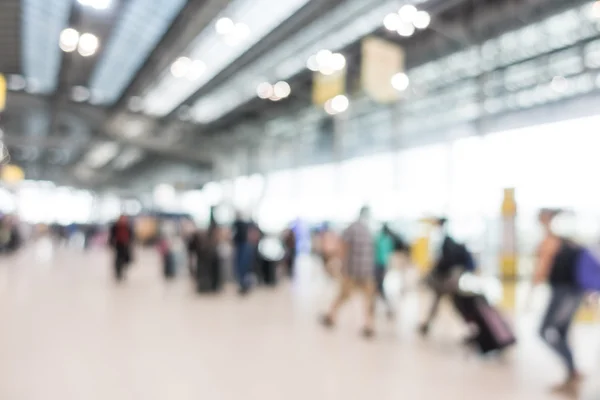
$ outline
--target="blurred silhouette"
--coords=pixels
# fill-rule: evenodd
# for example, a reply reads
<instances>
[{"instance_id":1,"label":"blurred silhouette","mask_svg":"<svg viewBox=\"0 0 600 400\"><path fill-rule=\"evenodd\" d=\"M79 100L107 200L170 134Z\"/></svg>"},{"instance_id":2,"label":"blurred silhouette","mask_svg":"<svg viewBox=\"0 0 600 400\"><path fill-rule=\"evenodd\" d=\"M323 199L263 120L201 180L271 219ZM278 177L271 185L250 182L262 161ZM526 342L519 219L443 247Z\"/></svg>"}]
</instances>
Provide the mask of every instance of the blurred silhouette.
<instances>
[{"instance_id":1,"label":"blurred silhouette","mask_svg":"<svg viewBox=\"0 0 600 400\"><path fill-rule=\"evenodd\" d=\"M395 243L394 236L387 224L384 224L375 239L375 276L377 287L377 291L379 296L386 305L388 318L393 318L395 313L392 305L385 293L384 286L384 282L391 257L395 250Z\"/></svg>"},{"instance_id":2,"label":"blurred silhouette","mask_svg":"<svg viewBox=\"0 0 600 400\"><path fill-rule=\"evenodd\" d=\"M222 287L223 282L222 265L217 250L219 230L216 225L211 226L208 231L204 232L197 230L190 238L188 242L188 253L190 269L195 285L196 289L199 293L214 292L218 292Z\"/></svg>"},{"instance_id":3,"label":"blurred silhouette","mask_svg":"<svg viewBox=\"0 0 600 400\"><path fill-rule=\"evenodd\" d=\"M362 333L365 338L371 338L374 334L374 307L376 290L375 275L375 263L373 239L369 229L369 223L370 213L368 207L363 207L360 212L359 218L346 229L343 234L344 249L343 254L342 282L340 291L327 314L322 317L321 321L324 326L329 327L333 326L339 310L351 295L355 288L361 290L365 298L365 321Z\"/></svg>"},{"instance_id":4,"label":"blurred silhouette","mask_svg":"<svg viewBox=\"0 0 600 400\"><path fill-rule=\"evenodd\" d=\"M538 258L534 278L534 284L540 284L547 281L551 287L551 298L540 328L540 334L542 338L562 359L567 369L567 378L564 383L557 386L552 390L577 397L581 376L576 367L571 349L568 342L568 333L574 317L582 302L584 294L581 288L577 285L576 276L576 264L582 248L570 240L559 236L552 230L552 223L555 217L560 214L560 210L544 209L539 212L538 218L544 232L544 236L538 248Z\"/></svg>"},{"instance_id":5,"label":"blurred silhouette","mask_svg":"<svg viewBox=\"0 0 600 400\"><path fill-rule=\"evenodd\" d=\"M134 237L134 232L127 216L121 215L115 224L111 228L109 242L114 251L114 272L116 280L119 281L123 280L126 267L132 262L132 249Z\"/></svg>"},{"instance_id":6,"label":"blurred silhouette","mask_svg":"<svg viewBox=\"0 0 600 400\"><path fill-rule=\"evenodd\" d=\"M252 224L243 218L242 214L238 212L232 227L233 235L233 240L235 255L234 265L236 277L239 287L239 294L246 294L250 287L250 274L254 259L253 246L249 239L249 232Z\"/></svg>"},{"instance_id":7,"label":"blurred silhouette","mask_svg":"<svg viewBox=\"0 0 600 400\"><path fill-rule=\"evenodd\" d=\"M434 299L429 312L425 320L420 327L420 331L422 335L428 335L431 324L435 318L439 309L440 302L445 295L453 292L457 286L460 275L466 270L474 269L473 260L465 246L455 241L448 233L446 229L447 218L439 218L434 221L436 229L433 231L430 245L433 255L434 265L430 273L426 279L427 283L434 293Z\"/></svg>"}]
</instances>

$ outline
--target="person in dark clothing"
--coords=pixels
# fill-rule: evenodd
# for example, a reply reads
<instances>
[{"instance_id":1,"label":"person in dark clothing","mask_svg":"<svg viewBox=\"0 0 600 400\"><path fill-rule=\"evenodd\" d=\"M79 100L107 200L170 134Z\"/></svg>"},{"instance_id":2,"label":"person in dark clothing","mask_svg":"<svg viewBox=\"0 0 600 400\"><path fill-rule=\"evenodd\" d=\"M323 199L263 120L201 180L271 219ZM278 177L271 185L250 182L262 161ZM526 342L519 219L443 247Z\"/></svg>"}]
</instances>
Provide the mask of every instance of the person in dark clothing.
<instances>
[{"instance_id":1,"label":"person in dark clothing","mask_svg":"<svg viewBox=\"0 0 600 400\"><path fill-rule=\"evenodd\" d=\"M284 248L285 250L284 261L287 271L287 275L292 278L294 274L294 270L296 255L297 254L296 247L296 237L295 233L293 229L289 229L284 232L283 239Z\"/></svg>"},{"instance_id":2,"label":"person in dark clothing","mask_svg":"<svg viewBox=\"0 0 600 400\"><path fill-rule=\"evenodd\" d=\"M110 233L110 240L109 242L115 253L114 268L115 278L120 282L124 277L124 271L127 266L132 260L132 249L134 237L133 230L127 216L122 215L111 228Z\"/></svg>"},{"instance_id":3,"label":"person in dark clothing","mask_svg":"<svg viewBox=\"0 0 600 400\"><path fill-rule=\"evenodd\" d=\"M461 266L465 266L467 262L465 258L464 247L459 244L449 235L445 229L447 221L445 218L440 218L435 221L437 235L434 235L431 245L435 262L431 272L427 279L429 285L434 291L434 299L426 320L420 326L420 333L426 336L429 332L430 326L437 314L441 300L448 292L448 286L451 282L452 275L455 269Z\"/></svg>"},{"instance_id":4,"label":"person in dark clothing","mask_svg":"<svg viewBox=\"0 0 600 400\"><path fill-rule=\"evenodd\" d=\"M544 231L544 237L538 249L538 258L534 278L534 284L549 283L552 291L551 298L540 328L540 334L542 338L562 359L566 367L568 375L566 381L552 389L556 392L577 396L582 376L576 368L573 355L568 342L568 332L575 315L581 304L584 296L583 290L578 286L576 278L576 264L581 251L581 247L571 241L561 237L553 232L551 225L555 217L560 214L560 210L544 209L539 213L539 221Z\"/></svg>"},{"instance_id":5,"label":"person in dark clothing","mask_svg":"<svg viewBox=\"0 0 600 400\"><path fill-rule=\"evenodd\" d=\"M239 285L239 294L245 294L248 292L250 284L249 279L249 275L252 264L252 247L249 238L250 222L244 221L240 213L238 213L232 227L233 235L233 240L235 255L234 261L236 277Z\"/></svg>"},{"instance_id":6,"label":"person in dark clothing","mask_svg":"<svg viewBox=\"0 0 600 400\"><path fill-rule=\"evenodd\" d=\"M218 292L222 286L222 278L220 261L216 250L217 236L217 229L210 229L206 232L196 231L191 237L188 243L188 257L191 275L194 279L196 286L197 292Z\"/></svg>"}]
</instances>

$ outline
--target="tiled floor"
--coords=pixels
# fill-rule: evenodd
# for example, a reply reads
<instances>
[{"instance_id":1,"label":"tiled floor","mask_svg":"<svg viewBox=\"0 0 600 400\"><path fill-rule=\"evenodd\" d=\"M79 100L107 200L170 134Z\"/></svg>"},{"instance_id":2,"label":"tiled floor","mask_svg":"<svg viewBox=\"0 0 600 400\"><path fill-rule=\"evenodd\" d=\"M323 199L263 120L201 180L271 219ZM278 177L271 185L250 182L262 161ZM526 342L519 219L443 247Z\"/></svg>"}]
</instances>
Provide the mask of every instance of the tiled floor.
<instances>
[{"instance_id":1,"label":"tiled floor","mask_svg":"<svg viewBox=\"0 0 600 400\"><path fill-rule=\"evenodd\" d=\"M161 278L154 254L141 253L125 285L117 286L110 279L107 254L98 251L87 254L71 251L59 251L50 260L39 250L0 261L0 399L13 400L59 399L64 400L86 400L289 399L357 399L532 400L553 399L545 388L560 378L561 371L555 359L535 337L535 322L529 318L519 319L520 345L503 361L471 358L455 344L461 335L460 324L450 313L444 313L429 341L422 341L413 333L423 298L416 294L409 295L400 303L400 313L397 323L388 323L382 315L376 340L364 343L358 336L360 305L349 303L336 330L325 332L315 323L317 311L324 306L333 288L308 263L295 285L282 285L274 290L259 290L242 299L236 296L232 288L217 297L197 297L185 277L167 285ZM579 327L576 332L578 356L594 382L594 364L598 365L600 333L597 327ZM600 400L600 388L590 386L585 400Z\"/></svg>"}]
</instances>

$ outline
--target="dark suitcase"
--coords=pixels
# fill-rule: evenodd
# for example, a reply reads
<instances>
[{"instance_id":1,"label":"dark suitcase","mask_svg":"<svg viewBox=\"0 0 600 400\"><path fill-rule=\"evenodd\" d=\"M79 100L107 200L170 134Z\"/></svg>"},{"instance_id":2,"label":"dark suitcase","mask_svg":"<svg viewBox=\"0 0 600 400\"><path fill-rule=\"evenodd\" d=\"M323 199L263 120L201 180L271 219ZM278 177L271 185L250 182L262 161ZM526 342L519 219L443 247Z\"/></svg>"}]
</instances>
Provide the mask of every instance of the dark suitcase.
<instances>
[{"instance_id":1,"label":"dark suitcase","mask_svg":"<svg viewBox=\"0 0 600 400\"><path fill-rule=\"evenodd\" d=\"M175 277L175 257L173 253L169 252L163 256L163 274L166 279L171 279Z\"/></svg>"},{"instance_id":2,"label":"dark suitcase","mask_svg":"<svg viewBox=\"0 0 600 400\"><path fill-rule=\"evenodd\" d=\"M486 354L495 351L500 351L516 343L516 338L511 328L504 318L496 308L489 304L485 297L481 295L466 295L454 294L453 299L455 307L467 323L474 325L476 327L476 331L473 336L469 338L468 343L477 347L482 354Z\"/></svg>"}]
</instances>

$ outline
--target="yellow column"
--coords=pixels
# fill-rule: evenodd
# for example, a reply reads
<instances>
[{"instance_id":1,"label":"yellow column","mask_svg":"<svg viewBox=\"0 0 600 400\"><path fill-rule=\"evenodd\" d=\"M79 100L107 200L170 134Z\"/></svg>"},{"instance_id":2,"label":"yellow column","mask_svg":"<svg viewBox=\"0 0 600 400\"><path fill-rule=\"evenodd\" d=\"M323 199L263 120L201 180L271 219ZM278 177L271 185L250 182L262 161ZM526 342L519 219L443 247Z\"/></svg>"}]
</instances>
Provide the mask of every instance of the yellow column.
<instances>
[{"instance_id":1,"label":"yellow column","mask_svg":"<svg viewBox=\"0 0 600 400\"><path fill-rule=\"evenodd\" d=\"M0 112L4 111L6 103L7 89L6 79L5 79L4 75L0 74Z\"/></svg>"},{"instance_id":2,"label":"yellow column","mask_svg":"<svg viewBox=\"0 0 600 400\"><path fill-rule=\"evenodd\" d=\"M501 209L502 219L502 227L503 231L501 252L500 257L500 274L503 285L503 292L502 307L507 310L514 310L516 306L516 298L518 271L518 255L516 243L516 225L517 207L515 195L515 190L511 188L504 189L504 195Z\"/></svg>"},{"instance_id":3,"label":"yellow column","mask_svg":"<svg viewBox=\"0 0 600 400\"><path fill-rule=\"evenodd\" d=\"M412 261L417 267L420 272L427 273L431 267L432 260L431 259L429 249L429 238L431 233L432 227L431 221L427 220L422 220L418 222L421 224L421 232L420 234L413 244L411 250L411 257Z\"/></svg>"}]
</instances>

